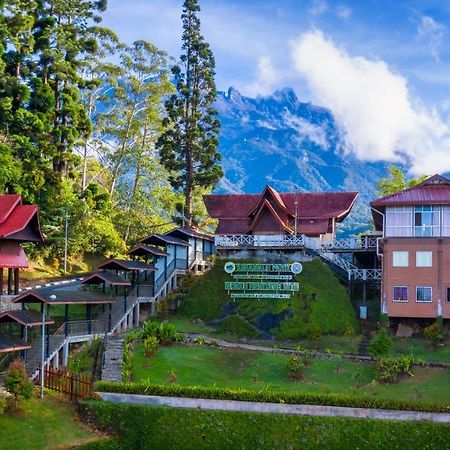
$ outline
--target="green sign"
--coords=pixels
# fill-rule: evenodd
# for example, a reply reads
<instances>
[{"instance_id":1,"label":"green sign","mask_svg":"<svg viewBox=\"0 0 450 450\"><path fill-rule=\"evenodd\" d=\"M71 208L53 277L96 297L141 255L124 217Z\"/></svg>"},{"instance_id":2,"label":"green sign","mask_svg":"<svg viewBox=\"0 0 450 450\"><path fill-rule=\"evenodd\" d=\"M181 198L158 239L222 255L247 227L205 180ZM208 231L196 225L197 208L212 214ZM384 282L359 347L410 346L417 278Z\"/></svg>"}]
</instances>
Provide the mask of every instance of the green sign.
<instances>
[{"instance_id":1,"label":"green sign","mask_svg":"<svg viewBox=\"0 0 450 450\"><path fill-rule=\"evenodd\" d=\"M225 263L224 268L225 272L231 275L235 281L229 281L225 282L225 288L228 292L231 298L278 299L290 299L291 293L299 290L299 283L292 281L294 275L298 275L302 270L302 265L298 261L291 264L240 264L229 261Z\"/></svg>"}]
</instances>

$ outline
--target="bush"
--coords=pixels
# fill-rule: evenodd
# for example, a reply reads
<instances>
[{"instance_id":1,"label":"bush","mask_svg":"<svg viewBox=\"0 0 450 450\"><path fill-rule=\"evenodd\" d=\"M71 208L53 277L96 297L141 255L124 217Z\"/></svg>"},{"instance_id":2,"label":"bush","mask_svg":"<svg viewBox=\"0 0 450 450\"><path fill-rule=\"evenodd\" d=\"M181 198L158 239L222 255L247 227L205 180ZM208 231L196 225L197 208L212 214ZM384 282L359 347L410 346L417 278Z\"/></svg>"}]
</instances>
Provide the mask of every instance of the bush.
<instances>
[{"instance_id":1,"label":"bush","mask_svg":"<svg viewBox=\"0 0 450 450\"><path fill-rule=\"evenodd\" d=\"M118 441L105 444L103 440L82 446L83 449L120 449L124 450L147 449L195 450L226 449L255 449L262 450L285 449L391 449L395 448L440 449L448 448L448 425L425 422L407 422L335 417L315 417L294 415L249 413L229 411L211 411L192 409L167 408L93 401L82 403L80 407L86 411L85 415L94 418L99 427L114 431Z\"/></svg>"},{"instance_id":2,"label":"bush","mask_svg":"<svg viewBox=\"0 0 450 450\"><path fill-rule=\"evenodd\" d=\"M0 417L3 414L6 408L6 406L7 402L5 398L0 394Z\"/></svg>"},{"instance_id":3,"label":"bush","mask_svg":"<svg viewBox=\"0 0 450 450\"><path fill-rule=\"evenodd\" d=\"M433 344L433 345L437 345L438 343L443 342L445 337L441 327L439 326L437 320L436 322L429 326L425 328L423 333L425 337L431 340Z\"/></svg>"},{"instance_id":4,"label":"bush","mask_svg":"<svg viewBox=\"0 0 450 450\"><path fill-rule=\"evenodd\" d=\"M166 396L209 399L251 401L256 402L320 405L367 408L421 411L444 412L450 412L450 404L426 404L410 401L399 401L374 397L354 397L334 394L277 392L264 390L259 391L213 387L181 386L176 384L166 385L159 385L147 383L124 383L100 381L95 383L95 390L101 392Z\"/></svg>"},{"instance_id":5,"label":"bush","mask_svg":"<svg viewBox=\"0 0 450 450\"><path fill-rule=\"evenodd\" d=\"M4 385L5 389L13 395L14 401L13 406L17 408L20 396L26 399L31 398L34 390L34 386L32 382L27 375L24 363L20 360L16 360L11 363L9 367L4 381Z\"/></svg>"},{"instance_id":6,"label":"bush","mask_svg":"<svg viewBox=\"0 0 450 450\"><path fill-rule=\"evenodd\" d=\"M238 336L257 337L259 336L259 333L248 321L241 317L236 315L234 315L225 317L218 328L218 332L224 332L233 334Z\"/></svg>"},{"instance_id":7,"label":"bush","mask_svg":"<svg viewBox=\"0 0 450 450\"><path fill-rule=\"evenodd\" d=\"M169 344L177 340L177 335L175 326L173 324L166 322L159 322L151 320L144 323L143 328L141 334L141 338L144 339L148 338L150 336L156 337L159 342L164 345Z\"/></svg>"},{"instance_id":8,"label":"bush","mask_svg":"<svg viewBox=\"0 0 450 450\"><path fill-rule=\"evenodd\" d=\"M158 349L159 345L159 343L158 339L154 336L148 336L148 337L144 339L143 344L144 355L147 357L151 357L155 354Z\"/></svg>"},{"instance_id":9,"label":"bush","mask_svg":"<svg viewBox=\"0 0 450 450\"><path fill-rule=\"evenodd\" d=\"M397 383L401 375L407 375L413 376L411 371L414 360L413 357L405 355L397 358L389 357L381 357L377 364L377 377L380 382L389 383Z\"/></svg>"},{"instance_id":10,"label":"bush","mask_svg":"<svg viewBox=\"0 0 450 450\"><path fill-rule=\"evenodd\" d=\"M313 323L308 326L307 333L307 338L309 345L313 348L318 348L319 345L321 340L322 335L322 331L319 325L315 323Z\"/></svg>"},{"instance_id":11,"label":"bush","mask_svg":"<svg viewBox=\"0 0 450 450\"><path fill-rule=\"evenodd\" d=\"M292 356L288 361L287 366L289 379L290 378L294 380L301 380L303 377L306 366L305 362L301 360L298 356Z\"/></svg>"},{"instance_id":12,"label":"bush","mask_svg":"<svg viewBox=\"0 0 450 450\"><path fill-rule=\"evenodd\" d=\"M388 333L383 327L371 340L368 349L369 354L373 357L378 356L383 356L389 353L392 346L392 340Z\"/></svg>"}]
</instances>

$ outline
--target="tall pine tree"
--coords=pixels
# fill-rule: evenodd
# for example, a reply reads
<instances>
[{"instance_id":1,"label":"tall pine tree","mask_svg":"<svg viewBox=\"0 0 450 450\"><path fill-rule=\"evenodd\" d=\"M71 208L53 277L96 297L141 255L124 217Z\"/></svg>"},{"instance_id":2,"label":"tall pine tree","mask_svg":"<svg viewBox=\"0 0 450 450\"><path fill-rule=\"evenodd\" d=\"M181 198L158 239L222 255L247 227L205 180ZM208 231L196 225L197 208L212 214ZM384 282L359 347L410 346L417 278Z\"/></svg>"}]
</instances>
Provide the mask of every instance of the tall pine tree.
<instances>
[{"instance_id":1,"label":"tall pine tree","mask_svg":"<svg viewBox=\"0 0 450 450\"><path fill-rule=\"evenodd\" d=\"M188 227L193 224L193 198L196 188L213 188L223 173L219 164L221 157L217 149L220 124L217 118L217 113L212 104L216 100L215 72L215 61L211 50L200 32L200 22L198 15L200 8L197 0L184 0L182 17L183 22L182 51L179 64L171 68L177 91L166 101L167 116L164 124L169 129L159 138L158 145L161 161L170 173L169 181L174 189L184 193L184 214Z\"/></svg>"}]
</instances>

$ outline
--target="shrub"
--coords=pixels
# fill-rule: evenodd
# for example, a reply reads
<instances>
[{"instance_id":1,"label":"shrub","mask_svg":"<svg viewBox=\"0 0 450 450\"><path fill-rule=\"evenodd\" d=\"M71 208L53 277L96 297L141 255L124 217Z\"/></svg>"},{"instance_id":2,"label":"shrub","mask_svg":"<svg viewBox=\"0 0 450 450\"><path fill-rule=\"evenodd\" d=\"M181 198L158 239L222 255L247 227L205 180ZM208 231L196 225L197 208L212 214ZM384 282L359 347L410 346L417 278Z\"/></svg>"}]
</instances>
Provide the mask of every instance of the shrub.
<instances>
[{"instance_id":1,"label":"shrub","mask_svg":"<svg viewBox=\"0 0 450 450\"><path fill-rule=\"evenodd\" d=\"M175 384L169 384L159 385L147 383L124 383L100 381L95 383L95 390L101 392L181 397L226 400L234 400L258 402L317 405L328 405L333 406L401 410L440 412L450 412L450 404L439 404L423 403L405 400L401 401L397 400L385 399L378 397L362 397L323 393L312 393L280 392L264 390L260 391L214 387L182 386Z\"/></svg>"},{"instance_id":2,"label":"shrub","mask_svg":"<svg viewBox=\"0 0 450 450\"><path fill-rule=\"evenodd\" d=\"M176 383L177 381L177 373L175 369L171 369L169 372L169 376L167 380L172 383Z\"/></svg>"},{"instance_id":3,"label":"shrub","mask_svg":"<svg viewBox=\"0 0 450 450\"><path fill-rule=\"evenodd\" d=\"M315 323L313 323L308 326L307 333L307 339L309 343L312 348L317 348L320 343L322 334L322 331L319 325Z\"/></svg>"},{"instance_id":4,"label":"shrub","mask_svg":"<svg viewBox=\"0 0 450 450\"><path fill-rule=\"evenodd\" d=\"M368 349L369 354L373 357L378 356L383 356L389 353L392 346L392 340L388 333L383 327L371 340Z\"/></svg>"},{"instance_id":5,"label":"shrub","mask_svg":"<svg viewBox=\"0 0 450 450\"><path fill-rule=\"evenodd\" d=\"M159 322L151 320L144 323L143 328L141 334L141 338L145 339L150 336L156 337L160 343L164 345L169 344L177 340L177 336L176 329L174 325L167 322Z\"/></svg>"},{"instance_id":6,"label":"shrub","mask_svg":"<svg viewBox=\"0 0 450 450\"><path fill-rule=\"evenodd\" d=\"M436 345L444 340L445 337L441 327L439 326L437 320L436 322L429 326L425 328L423 333L425 337L431 340L434 346L435 345Z\"/></svg>"},{"instance_id":7,"label":"shrub","mask_svg":"<svg viewBox=\"0 0 450 450\"><path fill-rule=\"evenodd\" d=\"M154 336L149 336L143 341L143 345L144 355L147 357L151 357L155 354L158 349L159 345L159 343L158 339Z\"/></svg>"},{"instance_id":8,"label":"shrub","mask_svg":"<svg viewBox=\"0 0 450 450\"><path fill-rule=\"evenodd\" d=\"M10 392L13 396L14 402L13 404L15 408L18 406L19 398L22 397L26 399L31 398L34 389L34 385L27 375L24 363L20 360L14 360L10 365L7 372L4 382L4 386L8 392Z\"/></svg>"},{"instance_id":9,"label":"shrub","mask_svg":"<svg viewBox=\"0 0 450 450\"><path fill-rule=\"evenodd\" d=\"M205 345L206 343L206 341L204 337L200 336L194 339L193 343L197 345Z\"/></svg>"},{"instance_id":10,"label":"shrub","mask_svg":"<svg viewBox=\"0 0 450 450\"><path fill-rule=\"evenodd\" d=\"M218 331L222 332L226 332L234 334L238 336L256 337L260 336L258 332L248 321L241 317L236 315L235 315L225 317L219 326Z\"/></svg>"},{"instance_id":11,"label":"shrub","mask_svg":"<svg viewBox=\"0 0 450 450\"><path fill-rule=\"evenodd\" d=\"M414 361L412 357L407 355L396 358L390 357L381 357L377 364L377 376L379 381L386 383L394 383L398 382L400 376L407 374L413 376L411 372L412 365Z\"/></svg>"},{"instance_id":12,"label":"shrub","mask_svg":"<svg viewBox=\"0 0 450 450\"><path fill-rule=\"evenodd\" d=\"M6 399L1 394L0 396L0 417L3 414L6 408L6 403L7 405Z\"/></svg>"},{"instance_id":13,"label":"shrub","mask_svg":"<svg viewBox=\"0 0 450 450\"><path fill-rule=\"evenodd\" d=\"M303 378L306 365L304 361L302 360L297 356L292 356L288 361L287 366L289 379L290 378L294 380L300 380Z\"/></svg>"}]
</instances>

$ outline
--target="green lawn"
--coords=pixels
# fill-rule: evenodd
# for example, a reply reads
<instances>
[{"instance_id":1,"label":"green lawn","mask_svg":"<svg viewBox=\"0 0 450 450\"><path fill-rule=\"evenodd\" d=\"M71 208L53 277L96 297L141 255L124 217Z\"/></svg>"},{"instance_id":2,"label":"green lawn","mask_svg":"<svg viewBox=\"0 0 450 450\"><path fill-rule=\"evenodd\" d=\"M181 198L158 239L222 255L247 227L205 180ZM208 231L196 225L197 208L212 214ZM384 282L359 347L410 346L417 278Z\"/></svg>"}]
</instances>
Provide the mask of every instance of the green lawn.
<instances>
[{"instance_id":1,"label":"green lawn","mask_svg":"<svg viewBox=\"0 0 450 450\"><path fill-rule=\"evenodd\" d=\"M34 450L51 448L84 442L88 439L96 438L96 434L79 423L74 405L54 394L48 392L43 400L33 399L21 402L21 410L16 413L10 413L6 412L0 416L0 449L9 450Z\"/></svg>"},{"instance_id":2,"label":"green lawn","mask_svg":"<svg viewBox=\"0 0 450 450\"><path fill-rule=\"evenodd\" d=\"M167 383L171 371L175 369L177 378L176 382L182 385L215 386L220 387L254 389L268 389L272 391L330 393L363 396L377 396L398 400L412 400L426 402L450 402L450 370L439 369L415 368L413 377L404 378L399 384L385 385L370 382L376 377L374 364L370 363L359 363L342 360L313 359L306 372L304 381L294 382L288 378L286 367L289 356L260 352L237 350L222 350L198 346L192 347L181 345L160 348L156 356L151 359L144 357L141 345L137 345L134 356L132 374L133 381L144 381L148 380L152 383L162 384Z\"/></svg>"},{"instance_id":3,"label":"green lawn","mask_svg":"<svg viewBox=\"0 0 450 450\"><path fill-rule=\"evenodd\" d=\"M450 362L450 345L448 344L434 348L429 340L425 339L409 338L393 338L393 353L398 354L407 354L423 360L431 361Z\"/></svg>"}]
</instances>

